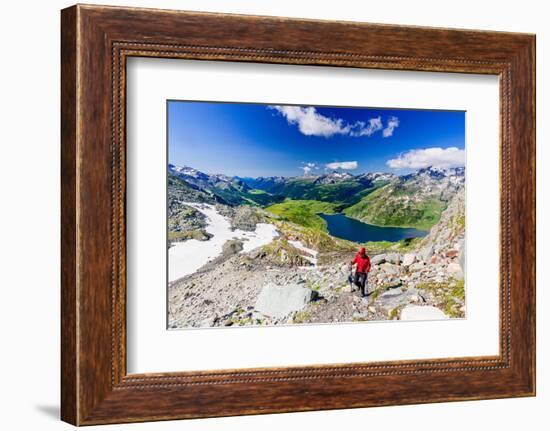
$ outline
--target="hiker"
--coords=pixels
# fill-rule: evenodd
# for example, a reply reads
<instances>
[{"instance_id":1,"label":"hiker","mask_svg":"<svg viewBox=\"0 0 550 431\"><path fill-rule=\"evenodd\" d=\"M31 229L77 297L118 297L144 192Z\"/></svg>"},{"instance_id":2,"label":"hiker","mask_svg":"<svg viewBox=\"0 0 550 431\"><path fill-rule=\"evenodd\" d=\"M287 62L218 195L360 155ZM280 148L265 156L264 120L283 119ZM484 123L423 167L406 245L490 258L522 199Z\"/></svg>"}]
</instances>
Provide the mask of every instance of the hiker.
<instances>
[{"instance_id":1,"label":"hiker","mask_svg":"<svg viewBox=\"0 0 550 431\"><path fill-rule=\"evenodd\" d=\"M361 293L363 297L368 296L367 289L367 277L371 267L370 259L366 252L365 248L361 247L359 251L349 265L351 269L355 263L357 265L356 270L354 278L354 284L361 289Z\"/></svg>"}]
</instances>

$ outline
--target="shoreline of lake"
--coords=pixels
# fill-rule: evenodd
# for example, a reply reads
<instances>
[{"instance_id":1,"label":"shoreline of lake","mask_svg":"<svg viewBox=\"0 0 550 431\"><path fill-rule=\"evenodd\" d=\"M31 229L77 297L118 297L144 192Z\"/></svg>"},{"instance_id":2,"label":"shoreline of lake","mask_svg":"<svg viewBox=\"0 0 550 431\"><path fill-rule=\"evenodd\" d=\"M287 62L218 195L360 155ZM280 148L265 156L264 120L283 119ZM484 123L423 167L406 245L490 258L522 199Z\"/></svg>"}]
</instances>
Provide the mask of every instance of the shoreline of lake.
<instances>
[{"instance_id":1,"label":"shoreline of lake","mask_svg":"<svg viewBox=\"0 0 550 431\"><path fill-rule=\"evenodd\" d=\"M327 223L327 230L330 235L343 239L359 243L384 241L397 242L401 240L422 237L426 236L430 232L410 227L380 226L369 224L348 216L342 213L328 214L321 213L317 214Z\"/></svg>"}]
</instances>

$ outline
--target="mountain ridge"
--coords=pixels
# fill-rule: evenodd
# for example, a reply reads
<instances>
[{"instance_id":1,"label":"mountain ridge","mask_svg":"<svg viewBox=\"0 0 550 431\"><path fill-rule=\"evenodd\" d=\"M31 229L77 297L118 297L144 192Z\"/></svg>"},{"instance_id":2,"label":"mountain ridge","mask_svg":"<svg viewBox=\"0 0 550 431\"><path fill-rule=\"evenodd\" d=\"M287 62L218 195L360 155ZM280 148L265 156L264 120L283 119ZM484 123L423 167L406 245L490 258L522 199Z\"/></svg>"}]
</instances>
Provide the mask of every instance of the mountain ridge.
<instances>
[{"instance_id":1,"label":"mountain ridge","mask_svg":"<svg viewBox=\"0 0 550 431\"><path fill-rule=\"evenodd\" d=\"M421 229L428 229L438 221L452 197L464 186L465 172L463 167L448 168L428 167L402 175L385 172L361 173L355 175L347 172L335 171L318 175L286 177L280 176L250 178L217 174L207 174L189 166L177 166L169 163L169 190L176 182L174 178L183 182L179 191L180 198L182 194L181 188L188 187L193 193L190 197L191 201L199 194L200 200L219 203L231 206L248 205L257 206L265 208L289 200L300 202L309 202L301 211L308 211L312 208L324 207L320 205L311 205L314 201L330 203L335 212L341 212L348 216L370 224L384 226L413 227Z\"/></svg>"},{"instance_id":2,"label":"mountain ridge","mask_svg":"<svg viewBox=\"0 0 550 431\"><path fill-rule=\"evenodd\" d=\"M282 182L290 180L305 179L312 180L318 183L325 183L330 180L335 182L348 180L352 178L359 178L371 180L383 179L388 180L401 177L410 177L422 175L427 175L434 178L440 178L452 176L465 176L465 167L457 167L443 168L432 166L421 168L413 172L401 175L397 175L393 173L381 171L371 172L365 172L357 174L335 170L327 173L317 175L285 176L270 176L244 177L236 175L233 176L219 173L208 174L188 166L179 166L170 163L168 166L168 172L180 176L191 177L195 179L201 179L214 178L218 181L223 181L230 182L236 180L241 182L247 185L251 188L256 188L249 184L265 182L269 181L276 182Z\"/></svg>"}]
</instances>

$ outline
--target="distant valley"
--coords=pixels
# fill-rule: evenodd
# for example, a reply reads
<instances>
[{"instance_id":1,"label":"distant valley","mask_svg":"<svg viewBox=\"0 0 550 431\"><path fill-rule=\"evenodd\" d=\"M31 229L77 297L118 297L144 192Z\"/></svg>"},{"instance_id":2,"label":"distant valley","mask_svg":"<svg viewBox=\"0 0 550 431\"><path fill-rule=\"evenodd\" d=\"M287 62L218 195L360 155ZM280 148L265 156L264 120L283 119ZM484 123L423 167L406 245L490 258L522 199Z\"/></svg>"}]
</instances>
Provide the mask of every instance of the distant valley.
<instances>
[{"instance_id":1,"label":"distant valley","mask_svg":"<svg viewBox=\"0 0 550 431\"><path fill-rule=\"evenodd\" d=\"M169 194L178 195L176 200L215 203L231 206L248 205L261 207L288 220L307 227L314 227L325 230L327 224L317 213L342 213L352 218L378 226L409 227L427 230L436 223L450 200L464 185L464 168L447 169L427 168L400 177L390 173L366 173L358 175L339 172L333 172L317 176L240 178L221 175L210 175L189 167L169 166Z\"/></svg>"}]
</instances>

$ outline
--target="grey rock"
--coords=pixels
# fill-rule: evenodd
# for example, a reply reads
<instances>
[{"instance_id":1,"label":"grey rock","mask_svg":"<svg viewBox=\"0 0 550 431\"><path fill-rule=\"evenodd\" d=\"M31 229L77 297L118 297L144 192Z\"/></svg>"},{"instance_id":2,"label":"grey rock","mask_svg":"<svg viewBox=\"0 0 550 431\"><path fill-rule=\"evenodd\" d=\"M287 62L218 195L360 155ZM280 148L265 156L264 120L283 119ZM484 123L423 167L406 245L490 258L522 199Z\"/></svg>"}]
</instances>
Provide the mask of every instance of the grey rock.
<instances>
[{"instance_id":1,"label":"grey rock","mask_svg":"<svg viewBox=\"0 0 550 431\"><path fill-rule=\"evenodd\" d=\"M264 219L261 213L253 207L247 205L243 205L238 207L234 210L234 214L232 218L231 223L233 229L239 229L247 231L255 231L257 223L261 223Z\"/></svg>"},{"instance_id":2,"label":"grey rock","mask_svg":"<svg viewBox=\"0 0 550 431\"><path fill-rule=\"evenodd\" d=\"M255 249L248 253L249 257L254 260L258 259L265 256L266 254L262 247L258 247L260 248Z\"/></svg>"},{"instance_id":3,"label":"grey rock","mask_svg":"<svg viewBox=\"0 0 550 431\"><path fill-rule=\"evenodd\" d=\"M386 262L397 265L401 264L402 258L401 254L397 253L390 253L386 255Z\"/></svg>"},{"instance_id":4,"label":"grey rock","mask_svg":"<svg viewBox=\"0 0 550 431\"><path fill-rule=\"evenodd\" d=\"M376 300L375 305L378 311L386 315L392 312L396 308L413 302L417 299L418 295L418 291L414 288L403 291L400 287L395 289L391 289L385 292L379 296Z\"/></svg>"},{"instance_id":5,"label":"grey rock","mask_svg":"<svg viewBox=\"0 0 550 431\"><path fill-rule=\"evenodd\" d=\"M417 262L415 263L410 265L408 268L410 272L415 272L421 270L426 266L424 262Z\"/></svg>"},{"instance_id":6,"label":"grey rock","mask_svg":"<svg viewBox=\"0 0 550 431\"><path fill-rule=\"evenodd\" d=\"M433 245L429 245L420 251L420 258L425 262L429 262L434 252L434 247Z\"/></svg>"},{"instance_id":7,"label":"grey rock","mask_svg":"<svg viewBox=\"0 0 550 431\"><path fill-rule=\"evenodd\" d=\"M255 305L255 309L264 315L278 318L282 318L290 314L291 312L301 310L311 301L315 298L316 292L297 284L278 285L270 283L262 288Z\"/></svg>"},{"instance_id":8,"label":"grey rock","mask_svg":"<svg viewBox=\"0 0 550 431\"><path fill-rule=\"evenodd\" d=\"M402 283L401 279L396 277L392 277L385 282L385 287L389 289L394 289L401 286L402 284Z\"/></svg>"},{"instance_id":9,"label":"grey rock","mask_svg":"<svg viewBox=\"0 0 550 431\"><path fill-rule=\"evenodd\" d=\"M402 266L407 267L408 267L414 263L415 263L416 259L416 255L412 253L408 253L403 256Z\"/></svg>"},{"instance_id":10,"label":"grey rock","mask_svg":"<svg viewBox=\"0 0 550 431\"><path fill-rule=\"evenodd\" d=\"M386 291L378 297L384 299L382 298L394 297L400 295L401 295L405 292L400 288L394 288Z\"/></svg>"},{"instance_id":11,"label":"grey rock","mask_svg":"<svg viewBox=\"0 0 550 431\"><path fill-rule=\"evenodd\" d=\"M387 274L394 275L398 275L401 271L401 267L397 265L389 263L385 263L380 265L380 269L386 273Z\"/></svg>"},{"instance_id":12,"label":"grey rock","mask_svg":"<svg viewBox=\"0 0 550 431\"><path fill-rule=\"evenodd\" d=\"M460 264L456 263L450 263L447 268L447 272L456 279L461 280L464 278L464 274Z\"/></svg>"},{"instance_id":13,"label":"grey rock","mask_svg":"<svg viewBox=\"0 0 550 431\"><path fill-rule=\"evenodd\" d=\"M234 240L229 240L223 245L222 250L222 254L226 257L228 257L238 253L243 250L243 243L242 241L233 239Z\"/></svg>"},{"instance_id":14,"label":"grey rock","mask_svg":"<svg viewBox=\"0 0 550 431\"><path fill-rule=\"evenodd\" d=\"M386 254L381 254L379 255L373 256L371 259L371 264L375 265L379 265L385 262L386 262Z\"/></svg>"}]
</instances>

